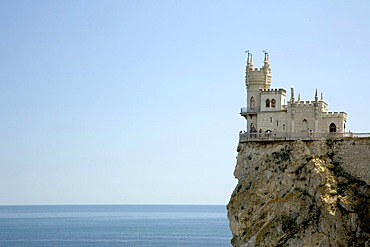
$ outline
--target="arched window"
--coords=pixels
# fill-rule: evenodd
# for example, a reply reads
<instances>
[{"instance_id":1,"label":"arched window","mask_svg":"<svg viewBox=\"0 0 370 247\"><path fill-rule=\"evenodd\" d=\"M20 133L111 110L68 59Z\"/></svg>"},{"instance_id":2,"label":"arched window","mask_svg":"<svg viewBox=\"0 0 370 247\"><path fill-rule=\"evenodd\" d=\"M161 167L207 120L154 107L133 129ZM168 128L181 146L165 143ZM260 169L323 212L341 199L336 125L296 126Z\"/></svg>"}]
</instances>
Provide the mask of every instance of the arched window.
<instances>
[{"instance_id":1,"label":"arched window","mask_svg":"<svg viewBox=\"0 0 370 247\"><path fill-rule=\"evenodd\" d=\"M308 131L308 122L305 118L302 122L302 131Z\"/></svg>"},{"instance_id":2,"label":"arched window","mask_svg":"<svg viewBox=\"0 0 370 247\"><path fill-rule=\"evenodd\" d=\"M277 100L273 99L271 101L271 107L275 107L276 105L276 101Z\"/></svg>"},{"instance_id":3,"label":"arched window","mask_svg":"<svg viewBox=\"0 0 370 247\"><path fill-rule=\"evenodd\" d=\"M266 101L266 108L270 107L270 100L268 98Z\"/></svg>"},{"instance_id":4,"label":"arched window","mask_svg":"<svg viewBox=\"0 0 370 247\"><path fill-rule=\"evenodd\" d=\"M250 109L255 109L255 100L253 96L252 96L250 100Z\"/></svg>"},{"instance_id":5,"label":"arched window","mask_svg":"<svg viewBox=\"0 0 370 247\"><path fill-rule=\"evenodd\" d=\"M337 129L335 124L333 123L331 123L329 127L329 131L332 132L336 132Z\"/></svg>"}]
</instances>

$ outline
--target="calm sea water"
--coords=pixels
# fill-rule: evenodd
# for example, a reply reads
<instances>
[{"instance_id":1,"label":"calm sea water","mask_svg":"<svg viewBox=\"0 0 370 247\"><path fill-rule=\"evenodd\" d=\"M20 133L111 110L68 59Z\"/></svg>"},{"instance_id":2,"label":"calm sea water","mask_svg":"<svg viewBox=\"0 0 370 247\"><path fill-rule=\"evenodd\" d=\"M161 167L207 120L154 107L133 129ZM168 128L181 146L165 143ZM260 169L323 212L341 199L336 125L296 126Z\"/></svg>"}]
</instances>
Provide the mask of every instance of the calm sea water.
<instances>
[{"instance_id":1,"label":"calm sea water","mask_svg":"<svg viewBox=\"0 0 370 247\"><path fill-rule=\"evenodd\" d=\"M231 235L228 225L225 206L139 205L70 205L66 206L0 206L0 246L49 246L53 247L70 246L123 246L152 247L187 246L191 247L208 246L230 246Z\"/></svg>"}]
</instances>

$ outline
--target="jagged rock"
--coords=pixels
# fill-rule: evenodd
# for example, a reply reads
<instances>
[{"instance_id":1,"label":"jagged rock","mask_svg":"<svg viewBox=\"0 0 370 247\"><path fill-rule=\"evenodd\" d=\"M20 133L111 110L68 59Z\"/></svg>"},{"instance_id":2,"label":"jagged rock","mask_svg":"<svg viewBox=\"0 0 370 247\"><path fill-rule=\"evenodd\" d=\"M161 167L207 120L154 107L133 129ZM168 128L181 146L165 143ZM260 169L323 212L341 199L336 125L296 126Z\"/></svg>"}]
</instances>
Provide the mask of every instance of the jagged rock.
<instances>
[{"instance_id":1,"label":"jagged rock","mask_svg":"<svg viewBox=\"0 0 370 247\"><path fill-rule=\"evenodd\" d=\"M266 142L255 142L239 143L237 162L234 173L238 183L227 206L231 230L233 234L232 245L240 247L263 246L344 246L370 246L370 152L363 152L365 146L370 150L370 139L356 140L356 146L352 140L296 141ZM356 154L351 160L351 154ZM355 150L359 147L360 153Z\"/></svg>"}]
</instances>

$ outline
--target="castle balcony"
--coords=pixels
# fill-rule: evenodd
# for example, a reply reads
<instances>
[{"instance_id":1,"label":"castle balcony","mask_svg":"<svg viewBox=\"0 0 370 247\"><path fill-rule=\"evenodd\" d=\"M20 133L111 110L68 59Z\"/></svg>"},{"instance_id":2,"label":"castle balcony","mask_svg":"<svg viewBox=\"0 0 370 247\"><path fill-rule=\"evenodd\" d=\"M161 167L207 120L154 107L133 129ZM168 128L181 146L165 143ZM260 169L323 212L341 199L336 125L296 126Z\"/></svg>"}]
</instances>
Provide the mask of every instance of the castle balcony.
<instances>
[{"instance_id":1,"label":"castle balcony","mask_svg":"<svg viewBox=\"0 0 370 247\"><path fill-rule=\"evenodd\" d=\"M240 115L244 116L244 117L249 115L253 115L257 114L257 110L256 108L242 107L240 113Z\"/></svg>"},{"instance_id":2,"label":"castle balcony","mask_svg":"<svg viewBox=\"0 0 370 247\"><path fill-rule=\"evenodd\" d=\"M323 140L332 139L355 138L370 138L370 133L359 133L347 132L343 133L323 132L270 132L266 133L266 132L261 133L257 132L252 133L248 133L239 133L239 143L250 142L278 141L293 140Z\"/></svg>"}]
</instances>

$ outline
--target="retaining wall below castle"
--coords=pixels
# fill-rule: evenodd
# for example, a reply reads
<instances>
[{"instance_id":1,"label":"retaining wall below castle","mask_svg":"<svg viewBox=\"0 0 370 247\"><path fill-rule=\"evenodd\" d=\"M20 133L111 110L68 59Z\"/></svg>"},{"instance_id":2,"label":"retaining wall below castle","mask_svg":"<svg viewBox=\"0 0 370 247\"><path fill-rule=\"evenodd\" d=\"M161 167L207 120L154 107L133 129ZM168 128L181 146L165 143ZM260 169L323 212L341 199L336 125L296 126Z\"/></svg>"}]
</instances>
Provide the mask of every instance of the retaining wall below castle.
<instances>
[{"instance_id":1,"label":"retaining wall below castle","mask_svg":"<svg viewBox=\"0 0 370 247\"><path fill-rule=\"evenodd\" d=\"M353 175L364 181L368 184L370 183L370 138L347 138L336 143L336 147L338 151L334 153L334 159L336 159L340 162L342 167L347 171Z\"/></svg>"}]
</instances>

